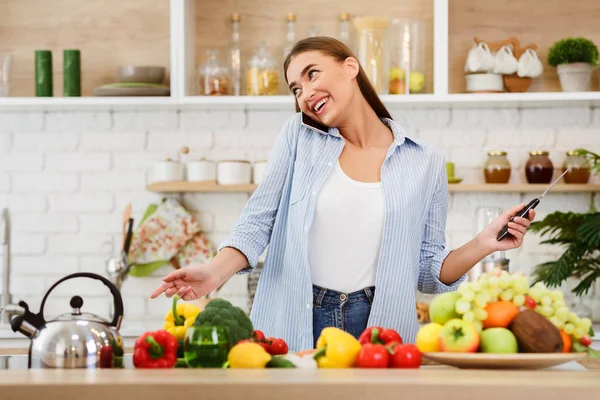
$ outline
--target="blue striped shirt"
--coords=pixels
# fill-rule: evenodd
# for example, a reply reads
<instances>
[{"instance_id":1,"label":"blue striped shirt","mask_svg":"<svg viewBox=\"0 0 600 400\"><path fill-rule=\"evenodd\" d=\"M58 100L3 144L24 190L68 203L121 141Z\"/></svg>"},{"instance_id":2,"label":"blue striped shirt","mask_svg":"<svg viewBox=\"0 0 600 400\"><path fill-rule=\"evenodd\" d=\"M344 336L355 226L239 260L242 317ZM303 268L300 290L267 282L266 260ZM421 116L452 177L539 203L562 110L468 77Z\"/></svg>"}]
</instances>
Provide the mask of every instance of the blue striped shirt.
<instances>
[{"instance_id":1,"label":"blue striped shirt","mask_svg":"<svg viewBox=\"0 0 600 400\"><path fill-rule=\"evenodd\" d=\"M297 113L285 123L277 139L266 167L263 180L250 198L232 232L218 247L235 247L247 257L250 264L239 273L249 273L256 266L259 256L268 248L250 316L256 329L260 329L270 336L286 339L291 352L313 348L313 296L310 267L308 261L308 236L315 212L317 194L332 172L345 144L338 129L321 126L301 113ZM393 120L382 119L393 132L394 141L388 150L380 172L385 206L385 220L376 279L376 291L367 325L379 325L397 330L405 342L414 342L419 327L416 312L416 291L432 294L455 290L465 275L451 285L446 285L439 280L442 263L451 250L445 249L445 232L448 198L448 187L444 156L428 143L407 136L402 127Z\"/></svg>"}]
</instances>

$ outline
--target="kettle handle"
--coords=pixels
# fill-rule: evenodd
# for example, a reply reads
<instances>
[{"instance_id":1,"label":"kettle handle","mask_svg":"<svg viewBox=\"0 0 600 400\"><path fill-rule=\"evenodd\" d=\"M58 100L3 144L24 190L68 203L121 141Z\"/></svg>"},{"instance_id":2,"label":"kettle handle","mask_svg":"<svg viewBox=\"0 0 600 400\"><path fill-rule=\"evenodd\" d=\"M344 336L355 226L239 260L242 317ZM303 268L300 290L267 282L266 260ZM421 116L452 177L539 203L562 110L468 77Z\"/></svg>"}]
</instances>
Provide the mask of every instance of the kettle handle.
<instances>
[{"instance_id":1,"label":"kettle handle","mask_svg":"<svg viewBox=\"0 0 600 400\"><path fill-rule=\"evenodd\" d=\"M46 292L42 301L38 315L45 321L44 314L44 307L48 296L56 286L67 280L82 277L99 280L110 289L114 302L114 313L113 320L109 323L114 327L119 329L124 313L122 296L116 286L107 279L97 274L86 272L80 272L78 273L74 273L59 280Z\"/></svg>"}]
</instances>

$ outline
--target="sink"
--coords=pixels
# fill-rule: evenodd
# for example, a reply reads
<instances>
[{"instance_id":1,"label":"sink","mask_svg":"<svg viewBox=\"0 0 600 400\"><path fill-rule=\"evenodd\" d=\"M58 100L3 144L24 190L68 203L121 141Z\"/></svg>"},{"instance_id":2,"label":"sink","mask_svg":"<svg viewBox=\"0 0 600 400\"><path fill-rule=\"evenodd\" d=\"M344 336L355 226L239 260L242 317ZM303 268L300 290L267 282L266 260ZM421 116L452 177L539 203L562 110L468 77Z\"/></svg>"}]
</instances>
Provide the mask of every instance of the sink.
<instances>
[{"instance_id":1,"label":"sink","mask_svg":"<svg viewBox=\"0 0 600 400\"><path fill-rule=\"evenodd\" d=\"M28 370L28 355L22 354L20 355L0 355L0 370ZM125 354L123 358L124 369L133 369L133 354Z\"/></svg>"}]
</instances>

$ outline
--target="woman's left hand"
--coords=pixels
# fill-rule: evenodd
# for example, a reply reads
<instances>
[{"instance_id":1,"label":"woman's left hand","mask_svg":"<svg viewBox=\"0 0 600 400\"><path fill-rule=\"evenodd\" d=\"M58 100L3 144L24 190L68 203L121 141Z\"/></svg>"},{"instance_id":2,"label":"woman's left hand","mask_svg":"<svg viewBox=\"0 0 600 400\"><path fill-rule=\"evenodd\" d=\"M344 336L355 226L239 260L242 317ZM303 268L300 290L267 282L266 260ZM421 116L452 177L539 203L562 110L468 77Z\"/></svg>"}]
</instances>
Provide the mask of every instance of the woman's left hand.
<instances>
[{"instance_id":1,"label":"woman's left hand","mask_svg":"<svg viewBox=\"0 0 600 400\"><path fill-rule=\"evenodd\" d=\"M521 247L527 229L535 217L535 212L533 209L529 211L528 218L522 217L516 217L513 222L509 222L510 219L525 207L525 202L514 207L500 215L478 234L478 238L482 246L493 251L503 251ZM508 231L510 235L499 241L497 239L499 232L508 222Z\"/></svg>"}]
</instances>

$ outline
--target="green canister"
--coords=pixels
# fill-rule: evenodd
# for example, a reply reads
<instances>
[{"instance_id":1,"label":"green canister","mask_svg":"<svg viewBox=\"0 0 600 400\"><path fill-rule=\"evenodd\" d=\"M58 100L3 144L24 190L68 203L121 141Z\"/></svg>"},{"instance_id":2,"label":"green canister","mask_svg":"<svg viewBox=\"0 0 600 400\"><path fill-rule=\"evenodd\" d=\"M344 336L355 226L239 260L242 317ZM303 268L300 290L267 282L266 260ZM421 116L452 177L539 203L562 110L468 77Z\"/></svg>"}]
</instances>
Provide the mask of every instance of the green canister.
<instances>
[{"instance_id":1,"label":"green canister","mask_svg":"<svg viewBox=\"0 0 600 400\"><path fill-rule=\"evenodd\" d=\"M53 87L52 52L48 50L35 50L35 79L36 97L53 97Z\"/></svg>"},{"instance_id":2,"label":"green canister","mask_svg":"<svg viewBox=\"0 0 600 400\"><path fill-rule=\"evenodd\" d=\"M81 97L81 65L80 50L69 49L63 51L63 96L68 97Z\"/></svg>"}]
</instances>

